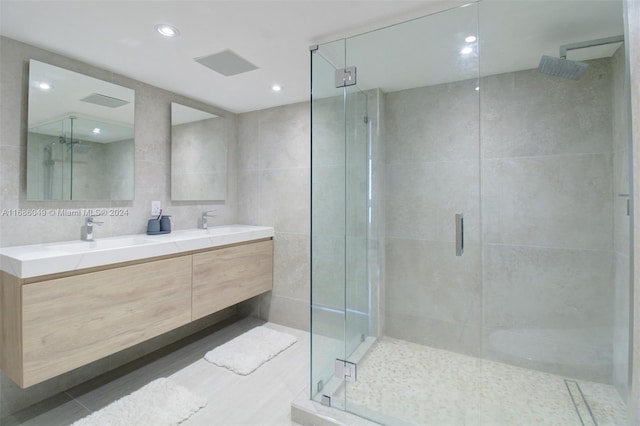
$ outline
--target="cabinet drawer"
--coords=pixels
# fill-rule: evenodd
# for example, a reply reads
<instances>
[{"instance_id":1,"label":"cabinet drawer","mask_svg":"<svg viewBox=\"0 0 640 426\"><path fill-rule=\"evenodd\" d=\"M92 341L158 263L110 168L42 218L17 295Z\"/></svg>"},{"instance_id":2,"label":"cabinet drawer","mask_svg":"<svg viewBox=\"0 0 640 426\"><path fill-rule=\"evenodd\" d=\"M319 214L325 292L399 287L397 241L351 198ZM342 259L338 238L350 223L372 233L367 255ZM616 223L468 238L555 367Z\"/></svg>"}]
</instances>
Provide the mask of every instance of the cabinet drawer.
<instances>
[{"instance_id":1,"label":"cabinet drawer","mask_svg":"<svg viewBox=\"0 0 640 426\"><path fill-rule=\"evenodd\" d=\"M199 253L193 255L192 319L193 320L200 318L260 294L271 290L273 279L273 240L268 240Z\"/></svg>"},{"instance_id":2,"label":"cabinet drawer","mask_svg":"<svg viewBox=\"0 0 640 426\"><path fill-rule=\"evenodd\" d=\"M22 286L23 386L29 386L91 362L156 336L190 322L191 286L191 255L45 281Z\"/></svg>"}]
</instances>

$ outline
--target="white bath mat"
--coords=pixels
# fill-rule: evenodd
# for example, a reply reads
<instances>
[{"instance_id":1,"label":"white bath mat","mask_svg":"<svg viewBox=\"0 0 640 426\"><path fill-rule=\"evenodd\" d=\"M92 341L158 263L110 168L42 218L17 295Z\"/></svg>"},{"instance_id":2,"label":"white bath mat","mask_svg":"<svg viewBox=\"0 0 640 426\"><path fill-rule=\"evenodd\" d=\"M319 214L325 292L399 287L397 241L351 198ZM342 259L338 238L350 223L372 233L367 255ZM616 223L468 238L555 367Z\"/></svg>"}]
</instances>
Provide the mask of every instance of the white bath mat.
<instances>
[{"instance_id":1,"label":"white bath mat","mask_svg":"<svg viewBox=\"0 0 640 426\"><path fill-rule=\"evenodd\" d=\"M258 326L224 344L210 351L205 355L205 359L214 364L228 369L240 375L248 375L254 371L263 364L292 345L297 341L297 337L262 326Z\"/></svg>"},{"instance_id":2,"label":"white bath mat","mask_svg":"<svg viewBox=\"0 0 640 426\"><path fill-rule=\"evenodd\" d=\"M136 425L161 426L178 425L193 415L207 404L207 400L166 378L160 378L153 381L136 391L122 398L76 422L71 426L129 426Z\"/></svg>"}]
</instances>

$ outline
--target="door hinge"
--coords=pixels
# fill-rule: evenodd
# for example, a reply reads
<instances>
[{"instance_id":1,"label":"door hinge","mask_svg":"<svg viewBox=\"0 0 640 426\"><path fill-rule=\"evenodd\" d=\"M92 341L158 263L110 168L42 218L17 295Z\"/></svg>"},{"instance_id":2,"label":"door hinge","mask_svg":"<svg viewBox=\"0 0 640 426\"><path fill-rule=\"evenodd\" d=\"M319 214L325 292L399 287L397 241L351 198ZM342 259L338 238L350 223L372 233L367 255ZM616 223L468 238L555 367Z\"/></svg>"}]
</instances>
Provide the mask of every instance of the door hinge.
<instances>
[{"instance_id":1,"label":"door hinge","mask_svg":"<svg viewBox=\"0 0 640 426\"><path fill-rule=\"evenodd\" d=\"M337 69L335 72L335 84L336 88L344 87L354 85L356 84L356 67L354 66L341 69Z\"/></svg>"},{"instance_id":2,"label":"door hinge","mask_svg":"<svg viewBox=\"0 0 640 426\"><path fill-rule=\"evenodd\" d=\"M335 364L335 369L334 376L340 379L344 379L348 382L355 382L357 379L357 364L344 360L336 359Z\"/></svg>"}]
</instances>

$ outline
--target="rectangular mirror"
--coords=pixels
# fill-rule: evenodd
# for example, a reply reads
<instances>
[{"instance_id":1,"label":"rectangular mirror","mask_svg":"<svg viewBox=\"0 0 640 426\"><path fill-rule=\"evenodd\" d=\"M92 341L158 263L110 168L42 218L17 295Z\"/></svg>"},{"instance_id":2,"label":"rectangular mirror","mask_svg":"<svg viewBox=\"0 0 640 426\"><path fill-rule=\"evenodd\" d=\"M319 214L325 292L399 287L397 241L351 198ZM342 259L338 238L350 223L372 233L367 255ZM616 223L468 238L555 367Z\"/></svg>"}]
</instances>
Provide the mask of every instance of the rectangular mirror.
<instances>
[{"instance_id":1,"label":"rectangular mirror","mask_svg":"<svg viewBox=\"0 0 640 426\"><path fill-rule=\"evenodd\" d=\"M29 88L27 154L27 200L134 200L134 108L135 92L131 89L31 59L29 66Z\"/></svg>"},{"instance_id":2,"label":"rectangular mirror","mask_svg":"<svg viewBox=\"0 0 640 426\"><path fill-rule=\"evenodd\" d=\"M227 142L225 124L225 119L216 115L175 103L171 104L171 121L172 125L171 140L171 199L178 201L212 201L225 200L227 191Z\"/></svg>"}]
</instances>

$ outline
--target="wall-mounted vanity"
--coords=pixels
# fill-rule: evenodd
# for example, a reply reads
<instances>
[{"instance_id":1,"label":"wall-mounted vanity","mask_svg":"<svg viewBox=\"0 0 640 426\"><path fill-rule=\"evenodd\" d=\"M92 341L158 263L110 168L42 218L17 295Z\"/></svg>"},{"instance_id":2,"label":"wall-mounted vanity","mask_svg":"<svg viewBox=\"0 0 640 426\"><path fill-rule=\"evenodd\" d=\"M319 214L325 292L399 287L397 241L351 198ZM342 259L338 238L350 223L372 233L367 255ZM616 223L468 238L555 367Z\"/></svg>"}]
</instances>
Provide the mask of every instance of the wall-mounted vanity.
<instances>
[{"instance_id":1,"label":"wall-mounted vanity","mask_svg":"<svg viewBox=\"0 0 640 426\"><path fill-rule=\"evenodd\" d=\"M21 387L29 387L157 336L272 289L273 228L237 225L180 230L165 235L150 236L139 234L100 238L95 241L68 241L0 248L0 368ZM123 201L134 200L134 131L135 90L31 59L29 63L29 79L26 198L16 201L16 211L32 202L82 201L87 200ZM234 121L233 115L212 114L173 103L172 107L171 164L172 200L181 201L169 212L179 216L181 206L193 201L224 201L227 197L227 149ZM146 223L146 213L136 211L130 222ZM132 81L130 86L149 94L149 88ZM162 93L166 108L175 95ZM64 222L51 215L44 219L57 225ZM142 136L142 151L153 145ZM154 116L170 118L157 107ZM142 117L142 130L152 125Z\"/></svg>"},{"instance_id":2,"label":"wall-mounted vanity","mask_svg":"<svg viewBox=\"0 0 640 426\"><path fill-rule=\"evenodd\" d=\"M0 248L0 335L1 339L0 368L21 387L28 387L107 356L272 289L273 263L273 228L241 225L177 231L170 234L150 237L139 235L106 238L91 242L75 241Z\"/></svg>"}]
</instances>

